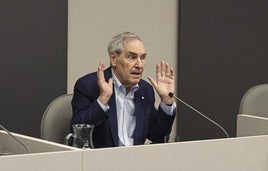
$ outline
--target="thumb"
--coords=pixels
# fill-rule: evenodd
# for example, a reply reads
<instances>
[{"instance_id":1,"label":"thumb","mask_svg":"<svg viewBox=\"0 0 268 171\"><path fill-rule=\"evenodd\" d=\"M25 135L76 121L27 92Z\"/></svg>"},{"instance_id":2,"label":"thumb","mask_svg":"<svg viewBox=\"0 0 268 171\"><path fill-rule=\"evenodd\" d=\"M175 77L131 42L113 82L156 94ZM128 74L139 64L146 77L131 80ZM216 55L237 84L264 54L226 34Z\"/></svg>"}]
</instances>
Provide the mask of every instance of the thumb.
<instances>
[{"instance_id":1,"label":"thumb","mask_svg":"<svg viewBox=\"0 0 268 171\"><path fill-rule=\"evenodd\" d=\"M148 77L149 82L150 81L154 88L155 86L156 88L157 83L156 82L152 77Z\"/></svg>"},{"instance_id":2,"label":"thumb","mask_svg":"<svg viewBox=\"0 0 268 171\"><path fill-rule=\"evenodd\" d=\"M108 80L108 83L112 88L113 84L113 78L111 78Z\"/></svg>"}]
</instances>

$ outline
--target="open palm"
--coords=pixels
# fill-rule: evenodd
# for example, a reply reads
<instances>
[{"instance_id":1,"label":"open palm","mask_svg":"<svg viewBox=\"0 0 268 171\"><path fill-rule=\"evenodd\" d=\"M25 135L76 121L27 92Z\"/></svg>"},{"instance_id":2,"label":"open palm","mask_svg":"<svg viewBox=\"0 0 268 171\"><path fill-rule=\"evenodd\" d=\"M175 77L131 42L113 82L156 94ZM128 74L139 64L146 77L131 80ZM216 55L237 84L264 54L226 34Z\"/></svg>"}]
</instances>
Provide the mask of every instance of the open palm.
<instances>
[{"instance_id":1,"label":"open palm","mask_svg":"<svg viewBox=\"0 0 268 171\"><path fill-rule=\"evenodd\" d=\"M162 61L162 62L157 64L156 67L156 82L152 77L148 77L148 78L159 95L163 103L170 104L172 101L168 94L171 92L174 93L174 71L172 67L170 67L168 63Z\"/></svg>"},{"instance_id":2,"label":"open palm","mask_svg":"<svg viewBox=\"0 0 268 171\"><path fill-rule=\"evenodd\" d=\"M98 99L104 104L107 104L113 92L113 80L114 79L110 78L107 83L104 77L104 73L103 73L105 66L102 61L99 64L97 74L97 83L100 91L100 95Z\"/></svg>"}]
</instances>

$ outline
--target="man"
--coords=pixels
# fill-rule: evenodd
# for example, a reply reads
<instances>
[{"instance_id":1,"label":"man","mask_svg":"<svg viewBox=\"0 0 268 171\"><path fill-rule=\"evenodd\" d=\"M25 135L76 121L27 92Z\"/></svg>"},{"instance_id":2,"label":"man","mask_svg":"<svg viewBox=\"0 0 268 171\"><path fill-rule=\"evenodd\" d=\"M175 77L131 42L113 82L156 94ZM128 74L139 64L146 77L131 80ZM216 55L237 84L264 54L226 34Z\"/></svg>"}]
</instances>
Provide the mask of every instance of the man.
<instances>
[{"instance_id":1,"label":"man","mask_svg":"<svg viewBox=\"0 0 268 171\"><path fill-rule=\"evenodd\" d=\"M99 64L97 72L91 73L77 80L74 89L74 95L72 100L73 114L71 124L76 124L80 123L94 125L93 142L95 148L121 146L139 145L144 143L147 138L153 142L159 143L164 141L164 136L170 134L176 111L176 104L173 99L169 96L170 92L174 93L174 71L168 64L163 61L156 66L156 81L150 77L148 78L153 87L149 83L142 79L142 74L144 69L146 54L146 50L143 43L139 37L133 33L125 32L114 36L108 46L108 51L110 59L110 66L106 70L102 61ZM155 107L155 96L153 86L161 98L161 103L157 111Z\"/></svg>"}]
</instances>

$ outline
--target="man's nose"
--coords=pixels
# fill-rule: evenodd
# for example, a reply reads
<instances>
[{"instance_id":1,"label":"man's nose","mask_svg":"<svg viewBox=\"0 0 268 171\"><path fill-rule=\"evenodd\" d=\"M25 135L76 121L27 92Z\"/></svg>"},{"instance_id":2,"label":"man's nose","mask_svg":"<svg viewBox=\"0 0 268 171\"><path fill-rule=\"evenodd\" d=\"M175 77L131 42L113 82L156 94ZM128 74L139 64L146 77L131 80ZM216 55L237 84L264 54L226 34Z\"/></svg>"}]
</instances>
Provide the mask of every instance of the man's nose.
<instances>
[{"instance_id":1,"label":"man's nose","mask_svg":"<svg viewBox=\"0 0 268 171\"><path fill-rule=\"evenodd\" d=\"M144 62L143 61L139 56L136 61L135 65L141 67L142 66Z\"/></svg>"}]
</instances>

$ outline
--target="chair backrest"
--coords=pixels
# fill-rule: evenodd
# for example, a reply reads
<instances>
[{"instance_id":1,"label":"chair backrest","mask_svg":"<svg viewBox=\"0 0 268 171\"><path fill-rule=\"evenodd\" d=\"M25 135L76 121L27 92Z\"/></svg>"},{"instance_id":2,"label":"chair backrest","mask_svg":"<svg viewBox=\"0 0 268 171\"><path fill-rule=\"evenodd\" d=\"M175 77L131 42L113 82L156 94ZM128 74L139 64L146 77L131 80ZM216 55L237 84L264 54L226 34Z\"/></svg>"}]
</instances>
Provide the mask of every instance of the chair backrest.
<instances>
[{"instance_id":1,"label":"chair backrest","mask_svg":"<svg viewBox=\"0 0 268 171\"><path fill-rule=\"evenodd\" d=\"M57 98L51 102L45 111L42 118L41 125L41 139L42 139L63 144L65 136L70 132L70 123L72 115L72 109L71 102L73 95L74 94L66 94Z\"/></svg>"},{"instance_id":2,"label":"chair backrest","mask_svg":"<svg viewBox=\"0 0 268 171\"><path fill-rule=\"evenodd\" d=\"M264 117L268 117L268 84L259 84L261 85L257 85L249 89L244 95L241 101L240 105L239 114L247 114Z\"/></svg>"}]
</instances>

